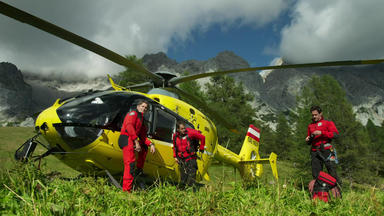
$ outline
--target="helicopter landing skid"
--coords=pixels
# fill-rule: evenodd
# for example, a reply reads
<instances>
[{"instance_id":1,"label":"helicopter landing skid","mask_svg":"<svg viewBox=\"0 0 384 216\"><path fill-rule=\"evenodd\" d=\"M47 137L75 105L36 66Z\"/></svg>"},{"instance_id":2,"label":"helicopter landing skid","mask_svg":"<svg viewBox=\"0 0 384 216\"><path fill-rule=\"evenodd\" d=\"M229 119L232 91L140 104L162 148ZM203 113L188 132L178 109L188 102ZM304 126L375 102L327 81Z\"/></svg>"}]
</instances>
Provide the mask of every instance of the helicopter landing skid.
<instances>
[{"instance_id":1,"label":"helicopter landing skid","mask_svg":"<svg viewBox=\"0 0 384 216\"><path fill-rule=\"evenodd\" d=\"M29 139L22 145L17 149L14 156L16 160L24 162L27 162L29 157L32 155L36 147L39 142L36 140L40 134L41 133L36 134L36 135Z\"/></svg>"},{"instance_id":2,"label":"helicopter landing skid","mask_svg":"<svg viewBox=\"0 0 384 216\"><path fill-rule=\"evenodd\" d=\"M122 187L117 181L111 174L108 170L105 170L106 173L110 179L112 184L119 189L122 189Z\"/></svg>"}]
</instances>

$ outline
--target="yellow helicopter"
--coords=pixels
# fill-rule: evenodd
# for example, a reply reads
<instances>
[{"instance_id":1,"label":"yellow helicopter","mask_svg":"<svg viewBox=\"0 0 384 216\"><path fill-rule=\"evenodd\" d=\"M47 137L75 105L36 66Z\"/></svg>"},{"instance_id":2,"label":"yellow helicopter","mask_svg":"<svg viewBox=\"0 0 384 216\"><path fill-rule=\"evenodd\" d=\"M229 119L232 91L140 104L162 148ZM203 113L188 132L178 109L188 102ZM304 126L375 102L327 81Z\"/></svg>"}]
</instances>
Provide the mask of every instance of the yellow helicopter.
<instances>
[{"instance_id":1,"label":"yellow helicopter","mask_svg":"<svg viewBox=\"0 0 384 216\"><path fill-rule=\"evenodd\" d=\"M260 129L250 124L248 131L244 131L245 137L240 153L237 154L218 144L218 135L215 125L209 117L191 105L179 99L178 95L191 99L210 116L233 130L236 130L215 112L191 95L179 89L176 85L185 82L211 76L250 71L258 71L268 69L273 69L371 64L383 63L384 59L360 61L344 61L288 65L255 67L205 73L187 76L178 77L168 72L151 72L142 66L116 53L82 37L0 1L0 13L59 37L104 57L118 64L132 69L149 77L152 81L125 87L117 85L110 76L109 79L113 90L87 92L75 97L63 100L59 99L50 107L40 113L36 120L35 125L37 135L30 139L17 150L15 155L17 159L24 160L31 156L38 142L47 148L47 152L40 157L52 154L69 166L82 173L89 173L115 175L123 172L123 156L118 144L118 139L125 114L135 107L137 100L144 99L149 102L149 110L145 116L149 136L156 147L157 151L153 154L148 154L145 162L144 173L154 178L160 177L178 181L180 175L178 165L173 158L172 149L172 135L175 131L177 120L183 120L190 127L200 130L206 138L206 146L204 152L199 153L197 181L210 179L207 170L214 159L227 163L239 169L241 175L244 180L252 180L262 175L264 163L270 163L273 175L278 180L277 164L277 155L272 152L268 158L261 158L259 154ZM145 85L154 88L147 93L132 91ZM49 144L44 144L37 139L40 135Z\"/></svg>"}]
</instances>

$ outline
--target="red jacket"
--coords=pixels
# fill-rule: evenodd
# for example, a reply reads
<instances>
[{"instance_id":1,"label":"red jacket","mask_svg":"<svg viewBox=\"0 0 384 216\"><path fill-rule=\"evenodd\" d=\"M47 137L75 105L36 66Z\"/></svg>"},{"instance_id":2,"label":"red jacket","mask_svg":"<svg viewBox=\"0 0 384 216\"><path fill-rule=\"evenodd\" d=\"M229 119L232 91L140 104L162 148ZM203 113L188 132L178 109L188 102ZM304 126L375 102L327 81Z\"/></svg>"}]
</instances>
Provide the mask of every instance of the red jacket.
<instances>
[{"instance_id":1,"label":"red jacket","mask_svg":"<svg viewBox=\"0 0 384 216\"><path fill-rule=\"evenodd\" d=\"M204 151L205 143L205 136L203 135L198 131L194 129L188 128L186 128L186 135L182 137L181 137L179 133L177 131L173 136L173 144L174 142L173 151L174 155L173 153L174 158L176 158L176 156L180 158L188 158L185 160L193 159L191 158L196 159L195 152L191 152L191 148L190 141L192 139L196 139L200 140L200 148L199 146L200 151Z\"/></svg>"},{"instance_id":2,"label":"red jacket","mask_svg":"<svg viewBox=\"0 0 384 216\"><path fill-rule=\"evenodd\" d=\"M120 135L125 135L129 137L129 142L133 141L139 137L139 141L141 145L145 145L150 146L151 142L147 137L147 129L145 125L143 123L143 114L137 111L138 110L133 110L126 115L122 126Z\"/></svg>"},{"instance_id":3,"label":"red jacket","mask_svg":"<svg viewBox=\"0 0 384 216\"><path fill-rule=\"evenodd\" d=\"M331 143L331 141L339 135L338 131L335 125L332 121L327 121L322 118L320 121L316 122L312 122L312 123L308 125L308 129L307 134L309 137L314 131L318 130L321 131L321 135L318 135L313 138L312 145L312 151L315 151L319 149L321 144L325 144L323 149L329 149L333 146L329 144Z\"/></svg>"}]
</instances>

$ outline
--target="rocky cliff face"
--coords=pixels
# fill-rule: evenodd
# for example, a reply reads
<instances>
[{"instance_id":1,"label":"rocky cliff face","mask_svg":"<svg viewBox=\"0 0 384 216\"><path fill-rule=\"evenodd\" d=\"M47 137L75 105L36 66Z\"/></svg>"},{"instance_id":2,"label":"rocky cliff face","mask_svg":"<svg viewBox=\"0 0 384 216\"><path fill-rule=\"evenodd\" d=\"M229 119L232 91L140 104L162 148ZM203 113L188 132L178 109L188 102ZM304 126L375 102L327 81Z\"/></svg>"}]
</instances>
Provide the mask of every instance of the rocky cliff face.
<instances>
[{"instance_id":1,"label":"rocky cliff face","mask_svg":"<svg viewBox=\"0 0 384 216\"><path fill-rule=\"evenodd\" d=\"M267 115L281 111L285 111L296 107L296 97L314 74L319 75L330 74L339 82L346 92L347 97L354 107L357 119L365 125L369 117L376 125L380 125L384 120L384 64L378 65L341 67L297 69L273 70L263 77L258 72L250 72L231 74L235 79L242 82L248 90L255 94L255 100L253 105L257 108L260 116ZM249 67L249 64L242 58L229 51L225 51L206 61L202 61L190 60L175 64L174 61L167 59L164 53L147 55L144 57L143 62L153 71L166 69L175 72L180 73L187 71L192 74L218 70L226 70ZM160 62L160 58L153 58L159 55L163 56Z\"/></svg>"},{"instance_id":2,"label":"rocky cliff face","mask_svg":"<svg viewBox=\"0 0 384 216\"><path fill-rule=\"evenodd\" d=\"M187 72L191 74L203 73L205 72L221 70L226 70L242 68L250 67L250 65L242 58L236 55L230 51L225 51L220 53L215 57L205 61L189 60L178 63L170 59L163 53L152 54L148 54L143 57L143 62L147 67L150 71L154 72L160 70L166 70L180 74ZM234 77L236 80L241 81L249 89L256 90L256 93L260 92L263 85L263 80L259 73L255 72L247 72L243 73L231 74L230 76Z\"/></svg>"},{"instance_id":3,"label":"rocky cliff face","mask_svg":"<svg viewBox=\"0 0 384 216\"><path fill-rule=\"evenodd\" d=\"M31 86L26 83L20 70L18 70L16 66L10 63L2 62L4 63L0 63L0 122L15 121L19 121L24 119L31 114L32 101L32 97Z\"/></svg>"},{"instance_id":4,"label":"rocky cliff face","mask_svg":"<svg viewBox=\"0 0 384 216\"><path fill-rule=\"evenodd\" d=\"M26 126L33 126L33 120L29 118L27 122L22 122L28 117L34 116L38 113L50 106L59 98L67 98L92 89L98 89L102 90L110 87L106 77L101 77L93 79L77 79L69 80L64 77L52 76L42 76L27 73L23 74L21 72L16 66L10 63L1 62L0 65L0 125L5 125L8 123L21 123Z\"/></svg>"},{"instance_id":5,"label":"rocky cliff face","mask_svg":"<svg viewBox=\"0 0 384 216\"><path fill-rule=\"evenodd\" d=\"M257 115L262 119L266 116L271 116L278 112L293 109L296 105L296 97L314 74L320 75L331 74L341 85L345 89L347 97L354 107L357 118L364 124L370 119L378 126L384 121L384 64L367 66L322 68L318 69L296 69L274 70L261 76L258 72L246 72L229 75L243 83L247 90L256 95L253 105L258 111ZM53 104L57 98L64 98L92 89L106 89L110 87L105 77L90 79L81 79L69 80L62 77L49 76L45 77L29 74L23 74L13 65L9 63L0 63L0 122L11 121L18 121ZM240 57L229 51L225 51L212 58L205 61L190 60L179 63L167 57L164 53L151 54L143 56L143 62L150 71L165 70L179 74L187 72L193 74L221 70L226 70L249 67L248 63Z\"/></svg>"},{"instance_id":6,"label":"rocky cliff face","mask_svg":"<svg viewBox=\"0 0 384 216\"><path fill-rule=\"evenodd\" d=\"M35 74L25 74L24 76L25 82L29 84L32 88L32 96L33 104L32 109L33 113L39 112L52 105L57 99L62 98L60 99L71 97L87 91L92 89L95 90L102 90L106 89L110 87L109 83L106 77L100 77L92 79L81 78L70 80L65 77L61 77L52 75L43 77Z\"/></svg>"},{"instance_id":7,"label":"rocky cliff face","mask_svg":"<svg viewBox=\"0 0 384 216\"><path fill-rule=\"evenodd\" d=\"M231 51L225 51L220 53L215 57L205 61L189 60L178 63L173 60L170 60L164 53L148 54L143 57L143 62L147 67L147 68L153 72L160 70L166 70L180 75L186 72L190 74L195 74L208 72L222 70L227 70L251 67L243 58L241 58ZM264 86L263 79L258 72L243 72L245 73L230 74L234 79L243 83L247 90L251 91L255 95L255 99L252 105L257 108L257 115L261 121L264 116L270 116L274 112L274 108L262 100L261 95ZM200 84L202 85L210 79L208 78L199 79Z\"/></svg>"},{"instance_id":8,"label":"rocky cliff face","mask_svg":"<svg viewBox=\"0 0 384 216\"><path fill-rule=\"evenodd\" d=\"M262 100L277 110L283 110L293 108L295 105L297 95L302 91L303 87L310 79L314 75L323 75L328 74L332 76L338 81L345 91L348 99L352 104L358 120L365 124L369 117L376 125L380 125L384 120L384 82L384 64L380 64L378 65L360 66L340 67L309 69L298 69L276 70L271 72L265 79L264 92L262 95Z\"/></svg>"}]
</instances>

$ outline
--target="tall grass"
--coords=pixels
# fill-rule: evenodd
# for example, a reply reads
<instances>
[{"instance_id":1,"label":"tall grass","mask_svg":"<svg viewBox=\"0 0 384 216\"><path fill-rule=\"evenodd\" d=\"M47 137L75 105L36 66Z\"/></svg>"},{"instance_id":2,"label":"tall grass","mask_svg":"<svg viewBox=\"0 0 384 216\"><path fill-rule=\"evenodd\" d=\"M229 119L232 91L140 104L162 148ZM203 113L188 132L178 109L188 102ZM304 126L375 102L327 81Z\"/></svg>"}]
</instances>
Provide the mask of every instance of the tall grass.
<instances>
[{"instance_id":1,"label":"tall grass","mask_svg":"<svg viewBox=\"0 0 384 216\"><path fill-rule=\"evenodd\" d=\"M13 159L13 153L26 139L33 135L31 128L0 128L0 167L0 215L384 215L384 190L373 187L361 186L357 187L353 184L344 184L343 189L343 199L332 200L328 203L312 201L306 189L307 179L303 180L291 175L295 168L286 162L278 161L278 166L280 179L278 183L274 182L268 166L265 167L266 174L257 182L250 184L244 184L239 175L233 168L218 164L212 166L209 170L211 181L207 183L196 192L191 189L180 191L171 183L158 180L146 190L136 191L130 194L121 191L110 184L108 179L103 177L89 177L75 178L79 174L66 167L52 156L47 157L39 170L36 163L26 164L16 163ZM37 149L38 153L43 153L44 149Z\"/></svg>"},{"instance_id":2,"label":"tall grass","mask_svg":"<svg viewBox=\"0 0 384 216\"><path fill-rule=\"evenodd\" d=\"M204 185L195 193L191 188L181 192L173 185L167 182L157 181L148 190L136 191L131 194L125 193L110 185L107 178L99 177L89 177L66 179L43 173L32 165L24 165L1 173L1 185L0 196L1 203L0 214L45 215L299 215L384 215L384 192L373 188L366 190L358 190L350 188L344 190L343 199L332 200L328 203L311 201L305 188L298 188L299 183L292 181L274 185L257 182L253 184L244 185L239 181L234 183L232 189L226 188L224 181Z\"/></svg>"}]
</instances>

